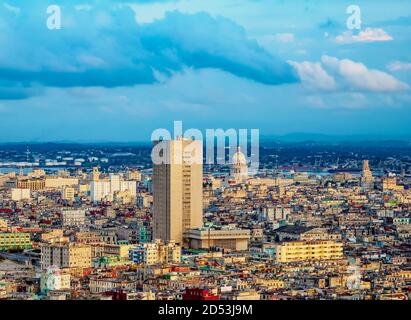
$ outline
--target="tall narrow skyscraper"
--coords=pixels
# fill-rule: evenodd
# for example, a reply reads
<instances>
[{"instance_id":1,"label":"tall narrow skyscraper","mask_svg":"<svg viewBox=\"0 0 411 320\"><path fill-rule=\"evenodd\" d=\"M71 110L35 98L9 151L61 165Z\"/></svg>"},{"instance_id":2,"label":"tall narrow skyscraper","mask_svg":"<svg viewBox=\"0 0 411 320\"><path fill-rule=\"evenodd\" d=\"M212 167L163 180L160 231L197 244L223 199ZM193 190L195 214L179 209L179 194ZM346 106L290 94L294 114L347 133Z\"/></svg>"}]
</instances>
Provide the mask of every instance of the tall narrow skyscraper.
<instances>
[{"instance_id":1,"label":"tall narrow skyscraper","mask_svg":"<svg viewBox=\"0 0 411 320\"><path fill-rule=\"evenodd\" d=\"M369 165L369 161L367 160L363 160L363 166L361 179L361 183L364 188L371 188L373 184L374 180Z\"/></svg>"},{"instance_id":2,"label":"tall narrow skyscraper","mask_svg":"<svg viewBox=\"0 0 411 320\"><path fill-rule=\"evenodd\" d=\"M183 234L189 229L201 227L203 214L202 201L202 141L180 138L176 140L161 141L155 143L153 150L161 159L162 164L157 160L153 165L153 183L154 203L153 224L154 238L166 241L173 240L178 243L183 244Z\"/></svg>"}]
</instances>

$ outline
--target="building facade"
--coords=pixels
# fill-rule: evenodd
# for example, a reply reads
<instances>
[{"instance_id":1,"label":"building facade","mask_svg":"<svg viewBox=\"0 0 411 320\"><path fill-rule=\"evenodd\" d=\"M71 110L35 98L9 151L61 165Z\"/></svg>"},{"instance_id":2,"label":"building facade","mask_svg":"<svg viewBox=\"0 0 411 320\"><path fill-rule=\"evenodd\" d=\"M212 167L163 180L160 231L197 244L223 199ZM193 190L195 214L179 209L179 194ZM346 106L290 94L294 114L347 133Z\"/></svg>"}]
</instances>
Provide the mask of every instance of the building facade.
<instances>
[{"instance_id":1,"label":"building facade","mask_svg":"<svg viewBox=\"0 0 411 320\"><path fill-rule=\"evenodd\" d=\"M294 262L310 260L328 260L343 259L343 244L333 241L289 241L291 242L286 242L280 245L276 246L276 262Z\"/></svg>"},{"instance_id":2,"label":"building facade","mask_svg":"<svg viewBox=\"0 0 411 320\"><path fill-rule=\"evenodd\" d=\"M197 228L202 226L203 205L202 192L202 141L179 138L178 140L162 141L157 143L153 148L153 152L159 151L162 155L162 163L155 163L153 172L154 198L154 212L153 217L154 239L160 239L164 241L173 241L182 244L183 240L183 233L190 229Z\"/></svg>"}]
</instances>

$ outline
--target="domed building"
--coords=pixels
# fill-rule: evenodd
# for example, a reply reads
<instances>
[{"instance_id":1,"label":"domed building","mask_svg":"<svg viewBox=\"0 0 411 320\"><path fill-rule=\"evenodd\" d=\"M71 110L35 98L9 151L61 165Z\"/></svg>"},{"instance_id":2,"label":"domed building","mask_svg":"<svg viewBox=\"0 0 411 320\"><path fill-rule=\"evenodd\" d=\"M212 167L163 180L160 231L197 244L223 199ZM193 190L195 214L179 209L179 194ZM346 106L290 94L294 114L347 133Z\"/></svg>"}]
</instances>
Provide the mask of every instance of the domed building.
<instances>
[{"instance_id":1,"label":"domed building","mask_svg":"<svg viewBox=\"0 0 411 320\"><path fill-rule=\"evenodd\" d=\"M230 175L236 182L237 183L241 183L246 182L246 181L248 177L248 168L246 156L242 153L240 147L237 147L237 152L233 155L231 163Z\"/></svg>"}]
</instances>

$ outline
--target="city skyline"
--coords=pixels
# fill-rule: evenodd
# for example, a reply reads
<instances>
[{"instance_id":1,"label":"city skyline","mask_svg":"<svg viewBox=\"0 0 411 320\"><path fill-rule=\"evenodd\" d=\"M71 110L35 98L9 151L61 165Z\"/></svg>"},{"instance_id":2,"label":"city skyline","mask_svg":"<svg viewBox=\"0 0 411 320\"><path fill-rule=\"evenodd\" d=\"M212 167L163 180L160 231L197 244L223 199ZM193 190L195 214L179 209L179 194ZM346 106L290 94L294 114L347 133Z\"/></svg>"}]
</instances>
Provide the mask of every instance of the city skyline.
<instances>
[{"instance_id":1,"label":"city skyline","mask_svg":"<svg viewBox=\"0 0 411 320\"><path fill-rule=\"evenodd\" d=\"M212 1L186 0L164 1L131 1L125 5L114 1L45 1L40 3L9 0L0 4L1 26L5 32L0 41L3 53L0 57L0 142L85 141L93 142L116 141L147 141L156 128L170 128L174 120L182 120L187 128L258 128L263 136L280 136L300 132L341 136L352 135L409 136L411 116L408 107L410 102L411 62L408 36L411 23L409 2L398 0L391 2L358 1L361 12L361 30L347 29L349 1L339 1L331 7L324 1L280 1L268 0ZM53 31L47 28L47 8L51 4L61 6L61 28Z\"/></svg>"},{"instance_id":2,"label":"city skyline","mask_svg":"<svg viewBox=\"0 0 411 320\"><path fill-rule=\"evenodd\" d=\"M89 303L93 318L111 309L107 306L91 307L97 301L130 301L130 315L143 312L147 319L230 317L263 318L269 309L278 312L279 301L289 301L307 314L308 301L375 301L411 301L411 0L340 0L336 1L316 0L0 0L0 302L19 301L10 305L12 311L32 300L28 309L44 304L41 314L60 315L47 307L49 300ZM356 311L343 306L351 315Z\"/></svg>"}]
</instances>

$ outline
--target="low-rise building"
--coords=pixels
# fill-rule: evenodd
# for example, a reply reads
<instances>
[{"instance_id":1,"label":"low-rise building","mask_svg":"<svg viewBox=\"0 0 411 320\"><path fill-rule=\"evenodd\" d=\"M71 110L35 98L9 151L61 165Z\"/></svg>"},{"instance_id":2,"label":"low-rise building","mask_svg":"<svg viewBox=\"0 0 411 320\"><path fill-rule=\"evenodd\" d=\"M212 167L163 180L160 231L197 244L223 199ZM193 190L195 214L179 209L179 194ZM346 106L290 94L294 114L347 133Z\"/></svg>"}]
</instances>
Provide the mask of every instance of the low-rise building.
<instances>
[{"instance_id":1,"label":"low-rise building","mask_svg":"<svg viewBox=\"0 0 411 320\"><path fill-rule=\"evenodd\" d=\"M204 248L208 249L212 247L220 247L226 249L234 250L238 251L247 250L248 248L250 237L250 230L236 229L220 229L220 230L208 228L201 228L197 229L190 229L185 235L190 247L194 249Z\"/></svg>"}]
</instances>

